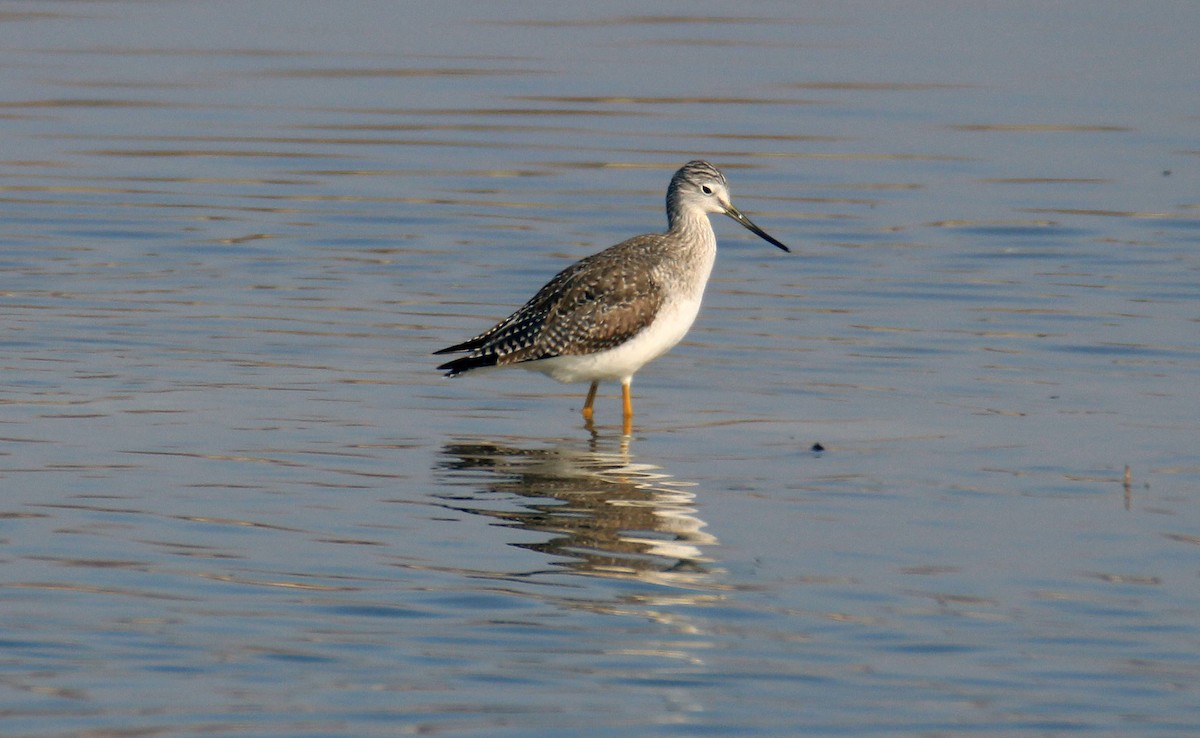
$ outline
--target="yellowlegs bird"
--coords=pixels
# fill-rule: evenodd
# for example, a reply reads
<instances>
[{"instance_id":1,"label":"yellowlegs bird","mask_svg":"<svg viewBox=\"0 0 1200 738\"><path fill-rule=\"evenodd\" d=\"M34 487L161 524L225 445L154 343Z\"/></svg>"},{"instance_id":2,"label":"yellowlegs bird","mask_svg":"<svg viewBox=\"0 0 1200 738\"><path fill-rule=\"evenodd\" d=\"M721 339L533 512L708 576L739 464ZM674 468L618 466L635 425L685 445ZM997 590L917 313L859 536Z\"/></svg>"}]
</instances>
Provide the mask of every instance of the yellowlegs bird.
<instances>
[{"instance_id":1,"label":"yellowlegs bird","mask_svg":"<svg viewBox=\"0 0 1200 738\"><path fill-rule=\"evenodd\" d=\"M667 191L666 205L669 227L666 233L636 236L579 261L556 275L520 309L488 330L464 342L439 350L435 354L467 352L464 356L437 367L451 377L481 368L515 366L541 372L561 382L592 382L581 414L590 427L594 401L599 382L617 380L622 384L624 433L632 433L631 379L638 370L676 345L693 325L716 255L716 238L707 215L721 212L786 253L790 249L761 229L732 205L725 176L708 162L698 160L687 163L674 174Z\"/></svg>"}]
</instances>

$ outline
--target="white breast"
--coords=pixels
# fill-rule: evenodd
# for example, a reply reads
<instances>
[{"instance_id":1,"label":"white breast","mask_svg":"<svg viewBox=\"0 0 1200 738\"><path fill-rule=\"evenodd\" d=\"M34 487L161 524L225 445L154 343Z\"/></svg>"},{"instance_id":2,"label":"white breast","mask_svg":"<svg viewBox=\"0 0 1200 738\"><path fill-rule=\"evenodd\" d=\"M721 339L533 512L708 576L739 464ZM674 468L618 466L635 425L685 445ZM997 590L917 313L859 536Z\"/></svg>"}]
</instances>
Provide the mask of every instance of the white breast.
<instances>
[{"instance_id":1,"label":"white breast","mask_svg":"<svg viewBox=\"0 0 1200 738\"><path fill-rule=\"evenodd\" d=\"M688 284L681 290L673 291L649 326L621 345L593 354L578 356L562 356L521 364L523 368L541 372L561 382L568 383L590 381L626 381L645 364L664 354L681 341L692 325L699 311L705 285L711 271L713 259L709 259L700 269L692 273Z\"/></svg>"}]
</instances>

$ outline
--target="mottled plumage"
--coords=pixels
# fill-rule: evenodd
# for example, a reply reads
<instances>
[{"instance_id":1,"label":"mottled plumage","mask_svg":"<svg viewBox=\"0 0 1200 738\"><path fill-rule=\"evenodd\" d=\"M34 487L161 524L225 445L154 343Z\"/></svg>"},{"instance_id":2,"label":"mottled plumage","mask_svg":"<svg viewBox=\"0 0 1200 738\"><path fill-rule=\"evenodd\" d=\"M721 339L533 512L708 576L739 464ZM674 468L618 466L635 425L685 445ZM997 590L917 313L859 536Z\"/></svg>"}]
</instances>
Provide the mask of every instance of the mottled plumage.
<instances>
[{"instance_id":1,"label":"mottled plumage","mask_svg":"<svg viewBox=\"0 0 1200 738\"><path fill-rule=\"evenodd\" d=\"M453 377L478 368L515 365L539 371L565 382L592 381L583 415L590 422L592 403L599 380L619 380L623 387L626 433L630 428L632 412L628 387L634 372L675 345L686 333L695 318L715 258L716 242L707 214L722 212L784 251L789 249L754 225L729 202L725 177L708 163L694 160L675 173L667 192L668 232L634 237L577 262L558 274L519 310L484 333L462 343L439 350L436 354L464 352L468 354L437 367Z\"/></svg>"},{"instance_id":2,"label":"mottled plumage","mask_svg":"<svg viewBox=\"0 0 1200 738\"><path fill-rule=\"evenodd\" d=\"M438 367L452 377L477 367L513 364L562 356L589 354L619 346L650 324L663 301L663 285L654 277L663 256L651 246L663 236L649 235L636 237L577 262L558 274L519 310L489 330L463 343L440 350L438 354L470 350L469 355Z\"/></svg>"}]
</instances>

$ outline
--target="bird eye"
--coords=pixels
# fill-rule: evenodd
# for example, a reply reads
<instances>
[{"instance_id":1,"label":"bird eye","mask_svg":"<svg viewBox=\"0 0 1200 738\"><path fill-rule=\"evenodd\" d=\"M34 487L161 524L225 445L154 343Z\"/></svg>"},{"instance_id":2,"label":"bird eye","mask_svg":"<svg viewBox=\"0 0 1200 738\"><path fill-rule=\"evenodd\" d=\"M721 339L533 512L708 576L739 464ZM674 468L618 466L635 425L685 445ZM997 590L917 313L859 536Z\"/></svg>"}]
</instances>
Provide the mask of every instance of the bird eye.
<instances>
[{"instance_id":1,"label":"bird eye","mask_svg":"<svg viewBox=\"0 0 1200 738\"><path fill-rule=\"evenodd\" d=\"M702 185L701 190L706 195L713 195L713 190L710 186L706 185Z\"/></svg>"}]
</instances>

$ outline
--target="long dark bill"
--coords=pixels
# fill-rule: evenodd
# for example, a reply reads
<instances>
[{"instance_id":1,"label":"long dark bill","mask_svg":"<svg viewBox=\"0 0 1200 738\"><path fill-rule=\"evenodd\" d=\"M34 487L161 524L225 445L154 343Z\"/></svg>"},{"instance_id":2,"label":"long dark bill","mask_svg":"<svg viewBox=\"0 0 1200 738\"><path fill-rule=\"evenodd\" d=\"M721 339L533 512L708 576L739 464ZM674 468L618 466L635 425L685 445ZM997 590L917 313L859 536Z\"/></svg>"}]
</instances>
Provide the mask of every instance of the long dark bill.
<instances>
[{"instance_id":1,"label":"long dark bill","mask_svg":"<svg viewBox=\"0 0 1200 738\"><path fill-rule=\"evenodd\" d=\"M724 210L724 213L747 229L773 245L786 252L790 253L790 249L785 245L761 229L735 207L731 205Z\"/></svg>"}]
</instances>

